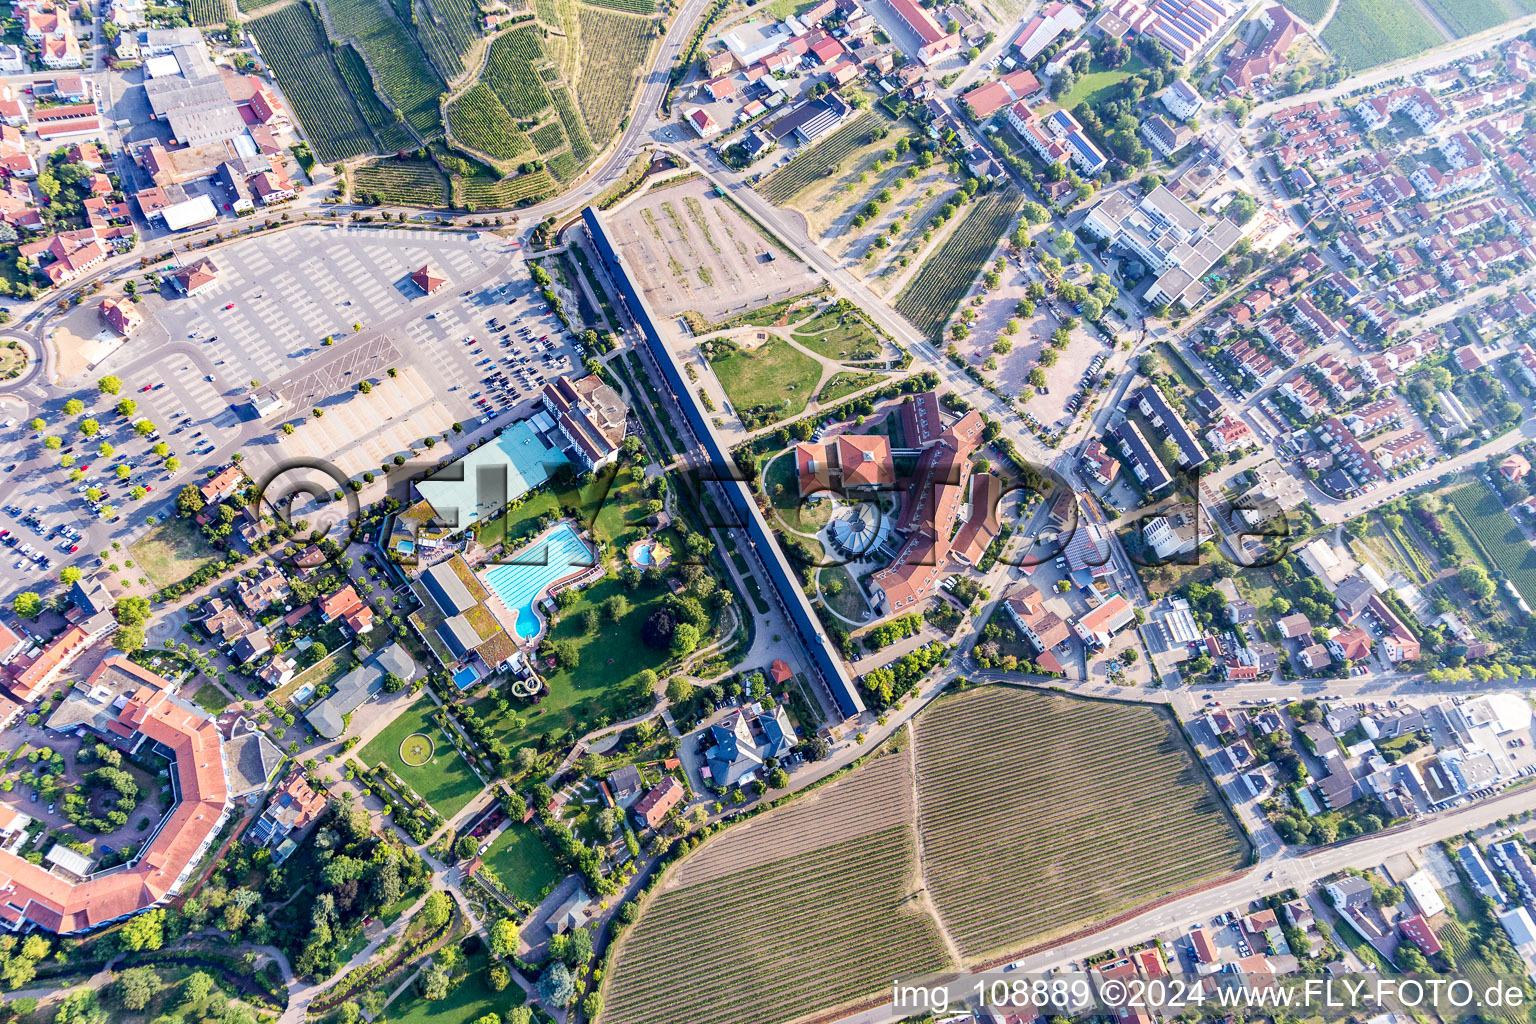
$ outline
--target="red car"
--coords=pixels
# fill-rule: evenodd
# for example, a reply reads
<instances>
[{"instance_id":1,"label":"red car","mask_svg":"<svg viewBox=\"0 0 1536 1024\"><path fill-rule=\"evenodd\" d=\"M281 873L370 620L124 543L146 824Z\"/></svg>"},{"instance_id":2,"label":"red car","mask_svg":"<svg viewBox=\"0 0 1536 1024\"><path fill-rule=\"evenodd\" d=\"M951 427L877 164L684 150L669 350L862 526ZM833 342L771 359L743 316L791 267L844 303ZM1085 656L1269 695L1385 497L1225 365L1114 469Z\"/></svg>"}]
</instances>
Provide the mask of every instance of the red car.
<instances>
[{"instance_id":1,"label":"red car","mask_svg":"<svg viewBox=\"0 0 1536 1024\"><path fill-rule=\"evenodd\" d=\"M78 552L80 546L76 545L72 545L69 550L71 554Z\"/></svg>"},{"instance_id":2,"label":"red car","mask_svg":"<svg viewBox=\"0 0 1536 1024\"><path fill-rule=\"evenodd\" d=\"M153 486L151 485L145 485L146 487L146 491L151 492L153 491Z\"/></svg>"},{"instance_id":3,"label":"red car","mask_svg":"<svg viewBox=\"0 0 1536 1024\"><path fill-rule=\"evenodd\" d=\"M153 389L153 385L145 385L139 389L140 393L147 392Z\"/></svg>"},{"instance_id":4,"label":"red car","mask_svg":"<svg viewBox=\"0 0 1536 1024\"><path fill-rule=\"evenodd\" d=\"M235 303L230 303L223 307L225 311L233 310L235 307Z\"/></svg>"}]
</instances>

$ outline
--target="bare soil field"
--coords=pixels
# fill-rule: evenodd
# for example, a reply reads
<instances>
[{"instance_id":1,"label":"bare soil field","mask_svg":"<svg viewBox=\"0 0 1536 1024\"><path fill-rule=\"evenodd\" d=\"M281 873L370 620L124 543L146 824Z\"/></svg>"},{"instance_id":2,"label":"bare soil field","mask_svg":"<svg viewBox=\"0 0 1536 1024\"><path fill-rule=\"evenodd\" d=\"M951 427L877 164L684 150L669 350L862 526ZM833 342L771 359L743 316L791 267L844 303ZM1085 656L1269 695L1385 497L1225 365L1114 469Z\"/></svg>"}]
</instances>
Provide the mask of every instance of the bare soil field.
<instances>
[{"instance_id":1,"label":"bare soil field","mask_svg":"<svg viewBox=\"0 0 1536 1024\"><path fill-rule=\"evenodd\" d=\"M716 321L773 300L804 292L813 287L816 279L810 268L784 252L730 201L714 195L709 181L700 179L645 194L609 218L610 231L657 316L674 316L685 311L698 311L706 321Z\"/></svg>"}]
</instances>

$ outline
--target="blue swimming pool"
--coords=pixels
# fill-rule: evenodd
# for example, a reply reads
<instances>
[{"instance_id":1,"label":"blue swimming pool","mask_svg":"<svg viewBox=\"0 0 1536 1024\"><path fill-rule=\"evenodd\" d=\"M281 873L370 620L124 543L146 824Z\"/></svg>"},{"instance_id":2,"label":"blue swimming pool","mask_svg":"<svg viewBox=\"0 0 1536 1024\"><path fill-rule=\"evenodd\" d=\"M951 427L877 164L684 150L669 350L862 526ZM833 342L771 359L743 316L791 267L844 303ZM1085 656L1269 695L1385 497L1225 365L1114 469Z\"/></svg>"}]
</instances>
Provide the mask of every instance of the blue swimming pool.
<instances>
[{"instance_id":1,"label":"blue swimming pool","mask_svg":"<svg viewBox=\"0 0 1536 1024\"><path fill-rule=\"evenodd\" d=\"M485 573L484 582L509 609L518 613L516 630L521 640L529 640L539 632L540 621L534 610L535 602L552 582L593 565L593 553L570 523L564 522L512 555L508 564L497 565Z\"/></svg>"},{"instance_id":2,"label":"blue swimming pool","mask_svg":"<svg viewBox=\"0 0 1536 1024\"><path fill-rule=\"evenodd\" d=\"M649 544L641 544L635 550L635 561L642 565L649 565L653 562L651 547Z\"/></svg>"},{"instance_id":3,"label":"blue swimming pool","mask_svg":"<svg viewBox=\"0 0 1536 1024\"><path fill-rule=\"evenodd\" d=\"M415 547L414 541L409 539L402 539L397 542L396 547L400 552L407 554L414 553Z\"/></svg>"}]
</instances>

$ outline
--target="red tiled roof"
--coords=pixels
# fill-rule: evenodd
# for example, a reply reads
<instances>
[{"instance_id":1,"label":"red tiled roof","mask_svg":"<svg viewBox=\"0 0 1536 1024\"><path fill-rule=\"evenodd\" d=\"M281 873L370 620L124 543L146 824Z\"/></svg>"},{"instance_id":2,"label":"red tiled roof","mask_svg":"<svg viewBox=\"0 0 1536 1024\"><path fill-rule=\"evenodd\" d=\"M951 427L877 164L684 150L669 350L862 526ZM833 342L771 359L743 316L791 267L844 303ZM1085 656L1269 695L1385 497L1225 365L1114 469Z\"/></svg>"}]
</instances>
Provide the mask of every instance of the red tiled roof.
<instances>
[{"instance_id":1,"label":"red tiled roof","mask_svg":"<svg viewBox=\"0 0 1536 1024\"><path fill-rule=\"evenodd\" d=\"M363 605L353 586L350 584L342 589L322 599L320 607L323 618L328 621L351 614Z\"/></svg>"}]
</instances>

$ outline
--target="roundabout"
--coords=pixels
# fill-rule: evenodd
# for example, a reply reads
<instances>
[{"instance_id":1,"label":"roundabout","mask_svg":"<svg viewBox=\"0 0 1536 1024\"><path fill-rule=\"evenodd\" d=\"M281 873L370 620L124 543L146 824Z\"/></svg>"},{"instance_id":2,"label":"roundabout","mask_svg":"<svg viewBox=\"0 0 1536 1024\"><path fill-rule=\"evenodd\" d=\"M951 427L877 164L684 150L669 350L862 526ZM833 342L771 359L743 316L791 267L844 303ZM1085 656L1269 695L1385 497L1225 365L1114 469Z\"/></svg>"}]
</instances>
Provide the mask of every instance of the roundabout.
<instances>
[{"instance_id":1,"label":"roundabout","mask_svg":"<svg viewBox=\"0 0 1536 1024\"><path fill-rule=\"evenodd\" d=\"M421 733L414 733L402 739L399 750L400 761L409 767L421 767L430 762L435 752L435 742L428 736Z\"/></svg>"}]
</instances>

